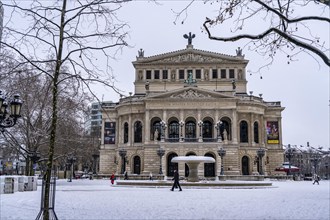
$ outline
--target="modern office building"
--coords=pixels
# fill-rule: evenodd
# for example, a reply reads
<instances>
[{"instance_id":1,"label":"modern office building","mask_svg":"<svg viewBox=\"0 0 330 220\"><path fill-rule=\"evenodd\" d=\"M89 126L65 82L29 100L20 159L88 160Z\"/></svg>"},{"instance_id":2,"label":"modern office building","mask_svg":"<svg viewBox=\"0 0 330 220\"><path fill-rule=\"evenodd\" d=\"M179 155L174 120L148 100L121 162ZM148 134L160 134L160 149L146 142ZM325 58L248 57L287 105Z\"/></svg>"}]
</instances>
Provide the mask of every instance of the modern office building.
<instances>
[{"instance_id":1,"label":"modern office building","mask_svg":"<svg viewBox=\"0 0 330 220\"><path fill-rule=\"evenodd\" d=\"M183 163L172 163L171 159L177 156L207 156L215 158L215 163L200 164L198 170L199 178L216 179L221 173L227 176L256 175L260 174L271 175L277 166L283 163L282 130L282 120L281 113L284 109L279 101L267 101L263 99L262 94L256 96L247 90L246 67L248 63L239 47L234 56L197 49L192 44L191 34L188 38L188 45L184 49L146 57L143 50L138 51L137 59L133 63L135 70L133 74L134 78L135 91L130 96L121 98L118 102L104 107L102 111L102 137L100 153L100 174L107 175L114 173L120 174L126 171L133 176L152 173L156 175L161 173L165 176L173 176L173 172L178 169L181 176L189 174L189 168Z\"/></svg>"}]
</instances>

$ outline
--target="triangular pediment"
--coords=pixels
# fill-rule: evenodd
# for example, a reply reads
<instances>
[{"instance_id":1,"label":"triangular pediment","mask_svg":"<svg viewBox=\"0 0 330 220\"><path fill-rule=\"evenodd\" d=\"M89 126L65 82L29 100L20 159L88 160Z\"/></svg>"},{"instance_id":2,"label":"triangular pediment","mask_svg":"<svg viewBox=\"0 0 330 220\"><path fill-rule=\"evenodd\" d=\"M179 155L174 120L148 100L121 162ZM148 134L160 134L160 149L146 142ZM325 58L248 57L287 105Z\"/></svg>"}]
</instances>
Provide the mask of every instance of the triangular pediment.
<instances>
[{"instance_id":1,"label":"triangular pediment","mask_svg":"<svg viewBox=\"0 0 330 220\"><path fill-rule=\"evenodd\" d=\"M160 99L164 100L164 99L176 101L185 100L192 100L219 99L224 98L228 99L236 97L231 95L221 94L222 93L207 90L192 86L188 87L186 87L175 90L174 90L160 94L155 95L151 95L144 100L151 100Z\"/></svg>"},{"instance_id":2,"label":"triangular pediment","mask_svg":"<svg viewBox=\"0 0 330 220\"><path fill-rule=\"evenodd\" d=\"M218 53L207 51L190 48L186 49L157 55L148 57L137 57L137 61L133 62L134 65L143 64L167 64L191 62L196 63L229 63L227 62L234 63L245 63L249 62L241 56L234 56Z\"/></svg>"}]
</instances>

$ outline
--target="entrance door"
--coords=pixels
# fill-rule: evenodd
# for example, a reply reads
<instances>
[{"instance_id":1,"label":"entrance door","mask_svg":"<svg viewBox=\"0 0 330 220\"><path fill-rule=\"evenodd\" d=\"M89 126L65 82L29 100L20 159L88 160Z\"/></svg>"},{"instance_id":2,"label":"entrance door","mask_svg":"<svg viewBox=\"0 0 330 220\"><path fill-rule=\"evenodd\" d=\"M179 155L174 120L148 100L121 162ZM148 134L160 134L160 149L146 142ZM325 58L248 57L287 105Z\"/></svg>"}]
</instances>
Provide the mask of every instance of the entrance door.
<instances>
[{"instance_id":1,"label":"entrance door","mask_svg":"<svg viewBox=\"0 0 330 220\"><path fill-rule=\"evenodd\" d=\"M141 161L139 156L135 156L134 159L134 168L133 170L134 174L140 174L141 170Z\"/></svg>"},{"instance_id":2,"label":"entrance door","mask_svg":"<svg viewBox=\"0 0 330 220\"><path fill-rule=\"evenodd\" d=\"M215 163L204 163L204 176L207 177L215 177ZM214 156L212 154L208 153L204 155L207 156L214 158Z\"/></svg>"},{"instance_id":3,"label":"entrance door","mask_svg":"<svg viewBox=\"0 0 330 220\"><path fill-rule=\"evenodd\" d=\"M247 156L243 156L242 159L242 175L249 175L249 158Z\"/></svg>"},{"instance_id":4,"label":"entrance door","mask_svg":"<svg viewBox=\"0 0 330 220\"><path fill-rule=\"evenodd\" d=\"M173 163L171 162L172 158L178 156L176 153L171 153L173 154L168 155L167 162L167 176L174 176L174 170L177 170L178 172L178 163Z\"/></svg>"}]
</instances>

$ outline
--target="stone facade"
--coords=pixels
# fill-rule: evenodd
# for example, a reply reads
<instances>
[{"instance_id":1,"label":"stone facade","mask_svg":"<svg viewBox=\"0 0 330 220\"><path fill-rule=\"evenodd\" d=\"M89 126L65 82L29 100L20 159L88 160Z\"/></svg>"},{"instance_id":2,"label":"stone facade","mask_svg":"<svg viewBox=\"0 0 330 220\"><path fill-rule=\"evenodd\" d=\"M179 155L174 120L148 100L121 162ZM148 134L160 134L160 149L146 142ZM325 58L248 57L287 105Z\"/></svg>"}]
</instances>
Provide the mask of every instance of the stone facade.
<instances>
[{"instance_id":1,"label":"stone facade","mask_svg":"<svg viewBox=\"0 0 330 220\"><path fill-rule=\"evenodd\" d=\"M138 53L137 59L133 63L135 70L135 93L127 97L122 97L118 103L113 103L103 106L102 121L102 142L100 152L100 174L107 175L114 173L120 174L126 171L131 175L149 174L158 175L162 170L163 176L172 176L174 169L178 169L181 176L187 175L188 169L185 164L177 164L171 163L171 159L176 156L187 156L192 155L213 157L217 161L213 164L203 164L199 166L198 174L201 179L205 178L214 179L219 175L223 164L224 175L256 175L260 174L271 175L275 168L283 163L282 134L281 113L284 109L279 102L268 102L262 99L262 95L254 96L252 92L247 93L246 67L248 63L239 47L235 56L233 56L196 49L189 43L185 49L153 56L145 57L142 48ZM221 147L226 152L222 162L218 152ZM264 157L258 157L257 152L261 148L264 152Z\"/></svg>"}]
</instances>

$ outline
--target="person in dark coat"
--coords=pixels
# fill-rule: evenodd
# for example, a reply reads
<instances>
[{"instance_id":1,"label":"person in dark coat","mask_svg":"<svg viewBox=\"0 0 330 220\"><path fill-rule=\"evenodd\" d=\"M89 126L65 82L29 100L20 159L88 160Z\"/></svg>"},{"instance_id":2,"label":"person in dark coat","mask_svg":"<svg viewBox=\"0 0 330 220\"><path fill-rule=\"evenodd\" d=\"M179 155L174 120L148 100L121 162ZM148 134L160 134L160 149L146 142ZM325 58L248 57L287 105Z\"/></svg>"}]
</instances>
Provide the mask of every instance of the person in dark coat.
<instances>
[{"instance_id":1,"label":"person in dark coat","mask_svg":"<svg viewBox=\"0 0 330 220\"><path fill-rule=\"evenodd\" d=\"M175 188L179 187L179 190L182 191L181 187L179 183L179 174L176 169L175 171L174 169L174 176L172 180L174 180L174 181L171 191L174 191L174 187Z\"/></svg>"},{"instance_id":2,"label":"person in dark coat","mask_svg":"<svg viewBox=\"0 0 330 220\"><path fill-rule=\"evenodd\" d=\"M314 176L314 179L313 186L316 182L319 186L319 182L320 178L316 173Z\"/></svg>"}]
</instances>

